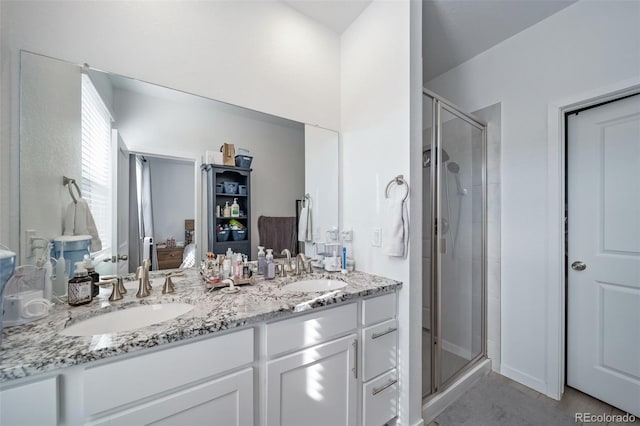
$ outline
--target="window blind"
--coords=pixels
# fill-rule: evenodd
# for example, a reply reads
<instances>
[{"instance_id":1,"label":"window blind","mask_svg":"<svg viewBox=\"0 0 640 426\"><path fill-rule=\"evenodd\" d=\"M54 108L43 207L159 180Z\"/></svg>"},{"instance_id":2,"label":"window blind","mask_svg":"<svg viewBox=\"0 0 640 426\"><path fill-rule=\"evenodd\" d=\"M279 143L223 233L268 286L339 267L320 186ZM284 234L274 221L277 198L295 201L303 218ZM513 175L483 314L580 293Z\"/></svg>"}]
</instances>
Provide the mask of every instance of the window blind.
<instances>
[{"instance_id":1,"label":"window blind","mask_svg":"<svg viewBox=\"0 0 640 426\"><path fill-rule=\"evenodd\" d=\"M112 214L111 207L113 203L112 178L111 116L107 108L87 74L82 74L81 127L82 151L81 155L82 161L81 188L83 198L86 200L93 215L103 248L101 252L95 254L97 258L111 255L112 235Z\"/></svg>"}]
</instances>

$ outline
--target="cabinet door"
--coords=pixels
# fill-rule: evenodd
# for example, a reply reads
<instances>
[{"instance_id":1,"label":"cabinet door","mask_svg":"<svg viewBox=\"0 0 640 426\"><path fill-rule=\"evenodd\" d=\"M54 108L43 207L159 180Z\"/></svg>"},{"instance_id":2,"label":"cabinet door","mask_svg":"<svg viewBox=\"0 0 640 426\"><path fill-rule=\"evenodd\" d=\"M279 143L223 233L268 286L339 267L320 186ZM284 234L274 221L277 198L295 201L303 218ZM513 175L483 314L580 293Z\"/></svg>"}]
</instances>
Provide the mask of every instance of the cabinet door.
<instances>
[{"instance_id":1,"label":"cabinet door","mask_svg":"<svg viewBox=\"0 0 640 426\"><path fill-rule=\"evenodd\" d=\"M253 411L253 371L251 367L239 372L206 382L132 408L93 423L97 425L145 425L149 424L160 425L205 425L236 426L245 425L252 426L254 422Z\"/></svg>"},{"instance_id":2,"label":"cabinet door","mask_svg":"<svg viewBox=\"0 0 640 426\"><path fill-rule=\"evenodd\" d=\"M57 376L35 382L10 388L0 391L0 425L52 425L57 424L58 410L58 399Z\"/></svg>"},{"instance_id":3,"label":"cabinet door","mask_svg":"<svg viewBox=\"0 0 640 426\"><path fill-rule=\"evenodd\" d=\"M325 425L352 425L356 423L357 373L356 354L358 341L355 335L351 335L319 345L267 362L267 424L271 426L280 425L284 426Z\"/></svg>"}]
</instances>

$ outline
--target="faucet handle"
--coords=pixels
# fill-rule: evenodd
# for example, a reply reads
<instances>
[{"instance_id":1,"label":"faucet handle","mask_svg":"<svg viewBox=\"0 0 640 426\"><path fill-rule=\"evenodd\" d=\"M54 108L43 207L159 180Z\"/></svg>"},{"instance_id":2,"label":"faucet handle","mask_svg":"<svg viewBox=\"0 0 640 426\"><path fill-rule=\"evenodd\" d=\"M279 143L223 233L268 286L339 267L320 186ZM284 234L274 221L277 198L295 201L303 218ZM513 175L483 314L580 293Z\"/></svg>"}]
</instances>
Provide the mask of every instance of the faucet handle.
<instances>
[{"instance_id":1,"label":"faucet handle","mask_svg":"<svg viewBox=\"0 0 640 426\"><path fill-rule=\"evenodd\" d=\"M169 275L165 278L165 282L162 290L162 294L174 293L175 289L171 278L173 276Z\"/></svg>"},{"instance_id":2,"label":"faucet handle","mask_svg":"<svg viewBox=\"0 0 640 426\"><path fill-rule=\"evenodd\" d=\"M126 289L124 289L123 281L123 277L107 277L110 279L104 280L99 282L98 285L102 286L106 286L112 283L112 292L108 300L111 301L115 301L123 299L123 294L126 293Z\"/></svg>"}]
</instances>

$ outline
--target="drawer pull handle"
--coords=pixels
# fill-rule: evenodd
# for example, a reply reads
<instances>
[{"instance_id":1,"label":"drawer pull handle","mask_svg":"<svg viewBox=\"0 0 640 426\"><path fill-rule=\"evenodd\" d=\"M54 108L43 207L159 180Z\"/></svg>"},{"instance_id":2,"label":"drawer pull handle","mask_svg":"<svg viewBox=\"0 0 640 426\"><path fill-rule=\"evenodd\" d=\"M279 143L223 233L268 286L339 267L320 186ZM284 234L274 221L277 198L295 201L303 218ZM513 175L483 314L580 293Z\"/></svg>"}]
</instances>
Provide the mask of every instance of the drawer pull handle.
<instances>
[{"instance_id":1,"label":"drawer pull handle","mask_svg":"<svg viewBox=\"0 0 640 426\"><path fill-rule=\"evenodd\" d=\"M372 334L372 339L376 339L383 336L391 333L397 331L397 327L392 327L394 328L389 328L389 329L383 332L375 333Z\"/></svg>"},{"instance_id":2,"label":"drawer pull handle","mask_svg":"<svg viewBox=\"0 0 640 426\"><path fill-rule=\"evenodd\" d=\"M393 379L381 387L376 389L375 387L372 391L372 395L374 395L374 396L390 387L394 385L398 382L398 379Z\"/></svg>"},{"instance_id":3,"label":"drawer pull handle","mask_svg":"<svg viewBox=\"0 0 640 426\"><path fill-rule=\"evenodd\" d=\"M357 379L358 361L358 343L357 339L352 342L352 344L354 348L354 366L352 369L354 375L354 379Z\"/></svg>"}]
</instances>

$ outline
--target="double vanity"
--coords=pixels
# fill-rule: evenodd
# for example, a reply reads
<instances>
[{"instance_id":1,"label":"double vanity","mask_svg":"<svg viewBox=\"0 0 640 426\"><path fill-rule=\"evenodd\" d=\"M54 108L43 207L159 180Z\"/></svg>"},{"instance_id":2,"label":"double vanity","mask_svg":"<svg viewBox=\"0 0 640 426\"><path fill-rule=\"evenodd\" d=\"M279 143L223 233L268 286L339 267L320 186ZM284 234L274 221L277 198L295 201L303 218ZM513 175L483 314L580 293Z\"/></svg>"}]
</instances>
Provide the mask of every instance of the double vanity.
<instances>
[{"instance_id":1,"label":"double vanity","mask_svg":"<svg viewBox=\"0 0 640 426\"><path fill-rule=\"evenodd\" d=\"M269 281L259 279L234 293L221 290L206 291L197 270L187 270L184 276L173 278L176 293L160 294L164 278L160 275L150 277L153 288L150 297L136 299L137 280L124 281L128 292L121 301L108 302L108 290L86 306L56 305L49 316L27 325L5 329L0 366L0 424L181 424L300 425L311 424L356 425L383 424L397 416L398 381L397 366L397 292L402 283L356 271L347 275L315 273L299 277L284 277ZM328 284L334 290L315 291Z\"/></svg>"}]
</instances>

